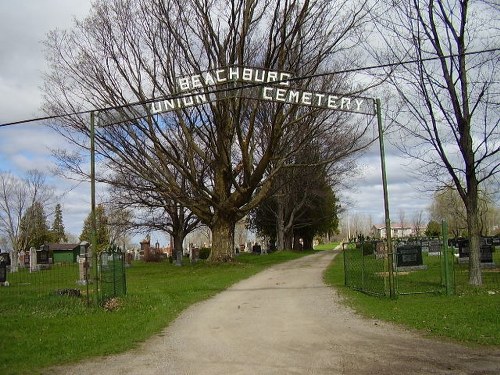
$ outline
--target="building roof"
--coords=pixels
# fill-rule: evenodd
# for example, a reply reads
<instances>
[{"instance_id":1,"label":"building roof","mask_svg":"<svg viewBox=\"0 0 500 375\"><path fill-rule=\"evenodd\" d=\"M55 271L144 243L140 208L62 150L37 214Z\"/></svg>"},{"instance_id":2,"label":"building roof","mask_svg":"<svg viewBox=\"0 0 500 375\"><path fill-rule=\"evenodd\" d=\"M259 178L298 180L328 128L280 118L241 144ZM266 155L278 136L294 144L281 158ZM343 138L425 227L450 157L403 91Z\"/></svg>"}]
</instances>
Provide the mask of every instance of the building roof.
<instances>
[{"instance_id":1,"label":"building roof","mask_svg":"<svg viewBox=\"0 0 500 375\"><path fill-rule=\"evenodd\" d=\"M46 245L48 245L50 250L53 251L71 251L80 246L80 244L76 244L60 243L50 243Z\"/></svg>"}]
</instances>

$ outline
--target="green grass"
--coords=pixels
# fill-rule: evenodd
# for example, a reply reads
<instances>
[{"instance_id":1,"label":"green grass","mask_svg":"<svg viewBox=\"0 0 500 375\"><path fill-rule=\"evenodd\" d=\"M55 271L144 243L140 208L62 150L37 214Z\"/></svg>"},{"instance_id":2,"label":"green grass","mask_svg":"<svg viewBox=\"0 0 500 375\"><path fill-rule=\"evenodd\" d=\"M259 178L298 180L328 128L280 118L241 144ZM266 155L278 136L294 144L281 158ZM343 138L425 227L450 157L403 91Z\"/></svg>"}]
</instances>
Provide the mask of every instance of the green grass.
<instances>
[{"instance_id":1,"label":"green grass","mask_svg":"<svg viewBox=\"0 0 500 375\"><path fill-rule=\"evenodd\" d=\"M323 251L326 250L331 250L335 248L338 244L337 242L333 243L320 244L314 247L315 250Z\"/></svg>"},{"instance_id":2,"label":"green grass","mask_svg":"<svg viewBox=\"0 0 500 375\"><path fill-rule=\"evenodd\" d=\"M500 345L500 290L494 289L487 285L481 288L470 289L458 295L448 296L441 294L423 294L399 296L396 300L372 296L350 289L344 286L343 256L339 253L325 273L325 280L330 284L336 287L345 298L346 303L363 316L401 324L410 328L419 330L427 335L455 340L468 345L481 345L496 346Z\"/></svg>"},{"instance_id":3,"label":"green grass","mask_svg":"<svg viewBox=\"0 0 500 375\"><path fill-rule=\"evenodd\" d=\"M245 254L240 255L235 263L219 265L212 265L202 262L195 265L188 265L177 267L167 262L159 263L134 262L133 266L127 269L127 295L119 300L120 306L117 310L109 311L99 307L87 307L83 298L60 296L50 293L30 293L28 289L23 293L12 292L11 287L0 289L0 374L36 374L46 367L73 362L86 358L117 353L130 349L154 334L159 332L177 317L179 313L193 303L206 299L225 289L232 284L248 277L274 264L307 255L313 252L279 252L264 256ZM74 284L74 272L68 272L69 282ZM28 274L22 277L41 277L40 273Z\"/></svg>"}]
</instances>

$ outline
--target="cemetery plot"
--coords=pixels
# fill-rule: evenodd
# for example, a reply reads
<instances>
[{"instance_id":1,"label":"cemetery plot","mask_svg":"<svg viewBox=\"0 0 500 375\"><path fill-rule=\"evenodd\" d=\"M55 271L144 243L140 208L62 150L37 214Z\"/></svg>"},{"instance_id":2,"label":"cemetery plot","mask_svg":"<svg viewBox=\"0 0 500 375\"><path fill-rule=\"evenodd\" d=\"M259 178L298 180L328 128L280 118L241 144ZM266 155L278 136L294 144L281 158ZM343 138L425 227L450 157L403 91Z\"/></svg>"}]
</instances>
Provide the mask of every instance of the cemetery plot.
<instances>
[{"instance_id":1,"label":"cemetery plot","mask_svg":"<svg viewBox=\"0 0 500 375\"><path fill-rule=\"evenodd\" d=\"M491 238L482 238L480 248L480 261L483 265L494 266L493 254L494 250L493 241ZM457 239L456 243L458 248L459 257L459 261L463 263L468 263L470 254L469 243L469 239Z\"/></svg>"},{"instance_id":2,"label":"cemetery plot","mask_svg":"<svg viewBox=\"0 0 500 375\"><path fill-rule=\"evenodd\" d=\"M411 259L413 260L417 258L413 263L422 263L418 266L398 267L395 274L396 287L398 294L428 293L443 292L445 287L443 273L443 266L444 257L432 255L420 252L419 255L413 253ZM452 258L450 255L449 264L452 268Z\"/></svg>"},{"instance_id":3,"label":"cemetery plot","mask_svg":"<svg viewBox=\"0 0 500 375\"><path fill-rule=\"evenodd\" d=\"M396 246L393 254L387 254L385 248L380 241L344 244L344 257L345 285L367 293L379 295L389 295L389 281L388 256L394 256L393 273L397 294L433 293L446 291L444 271L445 267L444 262L445 257L441 256L441 245L439 241L425 243L429 250L424 252L420 243L416 241L412 243L402 243ZM453 257L450 251L448 259L448 269L453 269ZM436 255L431 253L431 248ZM437 252L438 245L440 250Z\"/></svg>"},{"instance_id":4,"label":"cemetery plot","mask_svg":"<svg viewBox=\"0 0 500 375\"><path fill-rule=\"evenodd\" d=\"M402 245L397 247L396 252L396 265L397 269L405 270L409 268L414 269L420 268L421 269L426 268L423 264L422 255L422 245L410 244L408 245Z\"/></svg>"},{"instance_id":5,"label":"cemetery plot","mask_svg":"<svg viewBox=\"0 0 500 375\"><path fill-rule=\"evenodd\" d=\"M0 299L2 295L15 295L20 299L46 297L58 294L59 290L72 289L79 290L82 296L86 294L86 289L77 283L79 272L77 263L72 264L52 264L50 268L44 269L37 268L35 271L29 267L18 268L16 272L11 272L11 269L7 268L6 277L9 286L0 287Z\"/></svg>"},{"instance_id":6,"label":"cemetery plot","mask_svg":"<svg viewBox=\"0 0 500 375\"><path fill-rule=\"evenodd\" d=\"M345 285L355 289L363 291L367 293L378 295L386 295L388 290L387 258L376 254L377 245L368 242L360 244L344 244L344 258L345 280Z\"/></svg>"}]
</instances>

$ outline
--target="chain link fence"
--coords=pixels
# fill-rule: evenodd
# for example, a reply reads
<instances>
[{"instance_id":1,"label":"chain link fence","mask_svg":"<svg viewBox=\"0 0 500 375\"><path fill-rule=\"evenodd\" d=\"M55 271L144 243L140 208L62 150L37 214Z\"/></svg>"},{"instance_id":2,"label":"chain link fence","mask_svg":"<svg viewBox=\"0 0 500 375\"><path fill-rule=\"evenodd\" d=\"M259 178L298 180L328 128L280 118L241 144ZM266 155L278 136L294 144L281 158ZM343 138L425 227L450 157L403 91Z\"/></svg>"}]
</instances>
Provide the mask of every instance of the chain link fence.
<instances>
[{"instance_id":1,"label":"chain link fence","mask_svg":"<svg viewBox=\"0 0 500 375\"><path fill-rule=\"evenodd\" d=\"M388 258L385 249L385 242L377 241L372 242L348 243L343 244L345 279L345 285L357 290L367 293L381 296L389 294L389 285Z\"/></svg>"},{"instance_id":2,"label":"chain link fence","mask_svg":"<svg viewBox=\"0 0 500 375\"><path fill-rule=\"evenodd\" d=\"M117 246L111 246L105 251L95 255L90 252L87 244L81 247L79 254L60 261L51 253L50 249L44 248L38 250L32 249L21 256L11 257L10 253L0 253L0 298L24 300L29 300L62 296L77 297L83 299L89 306L95 304L102 304L108 299L126 294L125 254Z\"/></svg>"},{"instance_id":3,"label":"chain link fence","mask_svg":"<svg viewBox=\"0 0 500 375\"><path fill-rule=\"evenodd\" d=\"M464 293L474 288L469 285L469 275L468 254L460 247L455 247L452 242L449 247L446 239L430 239L394 242L392 255L386 252L387 247L385 241L369 241L343 244L345 280L345 286L370 294L381 296L391 296L391 282L394 289L394 295L405 295L427 293L439 293L443 294ZM490 293L500 293L500 252L486 242L481 248L481 261L483 288L488 289ZM392 273L389 267L392 262Z\"/></svg>"},{"instance_id":4,"label":"chain link fence","mask_svg":"<svg viewBox=\"0 0 500 375\"><path fill-rule=\"evenodd\" d=\"M98 257L98 302L101 304L112 298L122 296L126 294L125 256L125 255L118 246L111 246L107 251L100 253Z\"/></svg>"}]
</instances>

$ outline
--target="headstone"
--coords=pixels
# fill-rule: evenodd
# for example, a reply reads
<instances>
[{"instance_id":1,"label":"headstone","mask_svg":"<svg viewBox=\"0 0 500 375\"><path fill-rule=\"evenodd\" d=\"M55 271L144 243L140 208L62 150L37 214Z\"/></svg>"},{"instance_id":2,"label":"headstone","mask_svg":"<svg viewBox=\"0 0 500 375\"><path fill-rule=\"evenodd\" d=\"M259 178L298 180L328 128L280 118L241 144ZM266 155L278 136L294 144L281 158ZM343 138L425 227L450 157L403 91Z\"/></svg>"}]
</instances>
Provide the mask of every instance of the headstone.
<instances>
[{"instance_id":1,"label":"headstone","mask_svg":"<svg viewBox=\"0 0 500 375\"><path fill-rule=\"evenodd\" d=\"M18 261L21 268L24 268L26 263L25 260L26 254L24 250L21 250L19 253Z\"/></svg>"},{"instance_id":2,"label":"headstone","mask_svg":"<svg viewBox=\"0 0 500 375\"><path fill-rule=\"evenodd\" d=\"M39 269L43 268L44 269L49 268L50 266L49 252L48 245L42 245L40 249L36 251L36 255L37 263Z\"/></svg>"},{"instance_id":3,"label":"headstone","mask_svg":"<svg viewBox=\"0 0 500 375\"><path fill-rule=\"evenodd\" d=\"M79 278L76 283L80 285L85 285L91 282L91 276L90 272L91 264L91 252L88 241L82 241L80 244L80 253L77 257L77 261L79 266Z\"/></svg>"},{"instance_id":4,"label":"headstone","mask_svg":"<svg viewBox=\"0 0 500 375\"><path fill-rule=\"evenodd\" d=\"M379 259L385 258L386 254L386 249L385 242L383 241L377 241L376 244L376 258Z\"/></svg>"},{"instance_id":5,"label":"headstone","mask_svg":"<svg viewBox=\"0 0 500 375\"><path fill-rule=\"evenodd\" d=\"M423 264L422 254L422 250L420 245L402 245L397 248L396 253L397 267L415 267L422 266Z\"/></svg>"},{"instance_id":6,"label":"headstone","mask_svg":"<svg viewBox=\"0 0 500 375\"><path fill-rule=\"evenodd\" d=\"M429 243L429 255L434 256L439 256L441 253L442 245L441 241L437 240L430 240Z\"/></svg>"},{"instance_id":7,"label":"headstone","mask_svg":"<svg viewBox=\"0 0 500 375\"><path fill-rule=\"evenodd\" d=\"M132 262L134 258L134 253L129 251L127 251L126 254L126 267L130 267L132 264Z\"/></svg>"},{"instance_id":8,"label":"headstone","mask_svg":"<svg viewBox=\"0 0 500 375\"><path fill-rule=\"evenodd\" d=\"M259 243L255 243L252 248L252 252L255 253L260 254L261 252L261 247Z\"/></svg>"},{"instance_id":9,"label":"headstone","mask_svg":"<svg viewBox=\"0 0 500 375\"><path fill-rule=\"evenodd\" d=\"M429 245L429 241L427 240L422 240L421 242L422 252L427 253L430 251Z\"/></svg>"},{"instance_id":10,"label":"headstone","mask_svg":"<svg viewBox=\"0 0 500 375\"><path fill-rule=\"evenodd\" d=\"M7 266L11 265L12 262L11 261L10 253L6 252L2 252L4 253L0 253L0 261L3 261Z\"/></svg>"},{"instance_id":11,"label":"headstone","mask_svg":"<svg viewBox=\"0 0 500 375\"><path fill-rule=\"evenodd\" d=\"M480 246L480 262L484 264L493 264L493 250L492 241L486 238L482 238ZM459 261L463 263L468 262L470 254L469 239L459 239L458 241L459 257Z\"/></svg>"},{"instance_id":12,"label":"headstone","mask_svg":"<svg viewBox=\"0 0 500 375\"><path fill-rule=\"evenodd\" d=\"M37 260L37 252L35 248L33 247L31 247L29 251L30 272L36 272L40 269L38 269Z\"/></svg>"},{"instance_id":13,"label":"headstone","mask_svg":"<svg viewBox=\"0 0 500 375\"><path fill-rule=\"evenodd\" d=\"M191 263L195 263L199 260L199 256L200 250L198 247L192 247L190 253L190 259Z\"/></svg>"},{"instance_id":14,"label":"headstone","mask_svg":"<svg viewBox=\"0 0 500 375\"><path fill-rule=\"evenodd\" d=\"M2 259L0 259L0 283L3 287L4 283L6 283L7 279L7 263Z\"/></svg>"}]
</instances>

